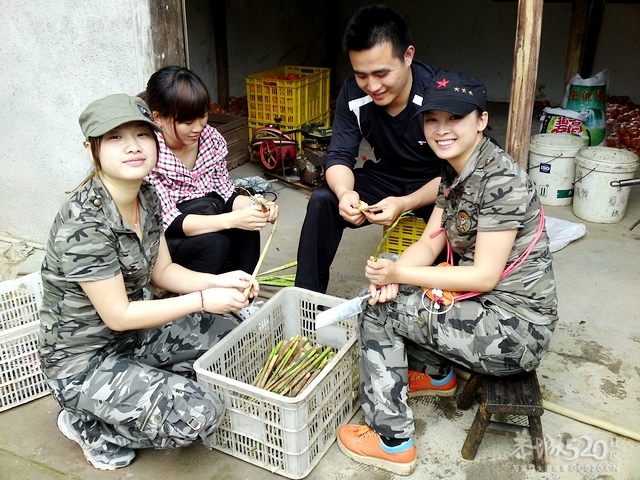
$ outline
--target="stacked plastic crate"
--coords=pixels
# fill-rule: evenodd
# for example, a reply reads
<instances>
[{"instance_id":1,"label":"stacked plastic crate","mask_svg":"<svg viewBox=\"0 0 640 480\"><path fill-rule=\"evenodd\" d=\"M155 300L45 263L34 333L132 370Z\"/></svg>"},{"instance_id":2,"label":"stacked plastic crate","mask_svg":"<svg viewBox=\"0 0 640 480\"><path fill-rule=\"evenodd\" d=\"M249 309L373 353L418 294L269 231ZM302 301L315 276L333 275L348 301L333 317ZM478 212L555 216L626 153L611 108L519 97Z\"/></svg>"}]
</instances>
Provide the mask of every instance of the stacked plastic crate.
<instances>
[{"instance_id":1,"label":"stacked plastic crate","mask_svg":"<svg viewBox=\"0 0 640 480\"><path fill-rule=\"evenodd\" d=\"M42 301L42 286L40 272L36 272L19 278L0 282L0 412L46 395L49 391L40 367L39 359L37 355L40 312Z\"/></svg>"},{"instance_id":2,"label":"stacked plastic crate","mask_svg":"<svg viewBox=\"0 0 640 480\"><path fill-rule=\"evenodd\" d=\"M268 125L278 125L283 132L300 129L303 124L312 123L321 123L330 127L330 69L298 66L281 66L273 69L250 75L246 77L246 86L248 106L248 116L249 138L252 138L255 129ZM296 134L298 145L301 148L302 134Z\"/></svg>"}]
</instances>

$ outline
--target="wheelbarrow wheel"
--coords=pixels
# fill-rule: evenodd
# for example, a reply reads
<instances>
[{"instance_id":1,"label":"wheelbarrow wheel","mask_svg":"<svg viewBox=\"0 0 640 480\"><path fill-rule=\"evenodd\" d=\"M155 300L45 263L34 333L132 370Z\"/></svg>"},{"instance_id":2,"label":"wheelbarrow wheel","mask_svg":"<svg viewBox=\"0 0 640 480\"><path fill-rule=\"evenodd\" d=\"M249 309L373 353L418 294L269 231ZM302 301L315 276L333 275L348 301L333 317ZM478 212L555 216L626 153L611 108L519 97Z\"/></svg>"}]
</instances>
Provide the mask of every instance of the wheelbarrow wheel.
<instances>
[{"instance_id":1,"label":"wheelbarrow wheel","mask_svg":"<svg viewBox=\"0 0 640 480\"><path fill-rule=\"evenodd\" d=\"M280 150L274 141L266 139L261 142L259 153L261 160L264 166L269 170L273 170L277 168L281 159Z\"/></svg>"}]
</instances>

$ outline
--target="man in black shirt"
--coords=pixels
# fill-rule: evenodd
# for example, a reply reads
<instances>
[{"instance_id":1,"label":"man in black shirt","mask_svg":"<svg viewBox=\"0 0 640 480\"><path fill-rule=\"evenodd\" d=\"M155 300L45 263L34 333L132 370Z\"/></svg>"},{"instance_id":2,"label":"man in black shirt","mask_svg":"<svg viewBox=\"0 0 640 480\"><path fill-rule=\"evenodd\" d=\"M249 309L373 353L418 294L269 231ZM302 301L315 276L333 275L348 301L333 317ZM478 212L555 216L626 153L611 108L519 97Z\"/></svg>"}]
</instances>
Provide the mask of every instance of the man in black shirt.
<instances>
[{"instance_id":1,"label":"man in black shirt","mask_svg":"<svg viewBox=\"0 0 640 480\"><path fill-rule=\"evenodd\" d=\"M351 19L344 35L343 46L349 57L355 75L346 80L339 94L332 128L333 132L325 167L327 184L315 189L309 201L298 247L296 286L323 293L327 290L331 265L346 227L355 228L370 224L392 225L403 212L411 210L418 216L428 219L437 195L442 165L425 140L422 117L414 115L422 104L422 93L425 86L440 70L413 60L415 52L408 26L398 12L386 6L373 5L361 8ZM366 161L362 168L354 168L363 137L370 144L377 161ZM369 205L368 209L360 209L361 201Z\"/></svg>"}]
</instances>

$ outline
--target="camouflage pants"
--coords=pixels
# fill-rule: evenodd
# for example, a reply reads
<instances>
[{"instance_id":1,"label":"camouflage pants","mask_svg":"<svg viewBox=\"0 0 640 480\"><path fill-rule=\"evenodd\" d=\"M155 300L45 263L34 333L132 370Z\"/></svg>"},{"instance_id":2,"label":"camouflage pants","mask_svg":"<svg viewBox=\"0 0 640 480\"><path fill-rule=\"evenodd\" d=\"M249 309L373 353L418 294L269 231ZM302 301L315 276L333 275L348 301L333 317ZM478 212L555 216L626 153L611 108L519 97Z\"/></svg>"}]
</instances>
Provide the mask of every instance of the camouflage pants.
<instances>
[{"instance_id":1,"label":"camouflage pants","mask_svg":"<svg viewBox=\"0 0 640 480\"><path fill-rule=\"evenodd\" d=\"M535 369L548 345L555 325L541 326L520 320L507 312L485 307L478 299L468 299L456 304L445 314L430 316L423 303L423 291L417 286L401 285L397 298L392 302L366 307L359 321L360 354L361 402L367 424L382 435L397 438L409 438L414 436L414 416L408 404L408 368L433 375L447 374L452 361L470 370L501 376ZM425 304L431 311L430 302L426 297Z\"/></svg>"},{"instance_id":2,"label":"camouflage pants","mask_svg":"<svg viewBox=\"0 0 640 480\"><path fill-rule=\"evenodd\" d=\"M95 449L106 442L135 449L142 448L175 448L189 445L200 438L207 448L212 448L210 436L223 419L224 405L220 398L203 389L198 383L176 372L181 372L193 377L193 362L236 326L238 322L232 316L195 313L160 327L139 331L137 343L127 351L96 359L85 373L66 379L48 381L54 396L60 405L82 419L82 438Z\"/></svg>"}]
</instances>

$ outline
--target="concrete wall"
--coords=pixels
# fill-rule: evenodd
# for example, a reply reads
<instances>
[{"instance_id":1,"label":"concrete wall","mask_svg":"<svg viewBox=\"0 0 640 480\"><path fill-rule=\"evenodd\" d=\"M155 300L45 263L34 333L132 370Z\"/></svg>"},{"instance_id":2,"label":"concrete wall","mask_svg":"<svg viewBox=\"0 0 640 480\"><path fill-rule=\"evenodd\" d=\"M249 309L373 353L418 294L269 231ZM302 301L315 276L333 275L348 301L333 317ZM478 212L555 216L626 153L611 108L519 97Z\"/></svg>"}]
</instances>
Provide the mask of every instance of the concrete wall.
<instances>
[{"instance_id":1,"label":"concrete wall","mask_svg":"<svg viewBox=\"0 0 640 480\"><path fill-rule=\"evenodd\" d=\"M32 2L1 0L0 33L0 63L2 71L0 78L0 149L1 155L0 190L0 233L44 243L54 217L68 190L72 189L87 175L91 165L83 146L83 139L78 123L79 114L92 101L108 94L120 92L135 94L142 89L150 73L143 60L150 56L142 39L149 37L139 32L149 30L146 1L116 0L105 2L78 0L55 0Z\"/></svg>"},{"instance_id":2,"label":"concrete wall","mask_svg":"<svg viewBox=\"0 0 640 480\"><path fill-rule=\"evenodd\" d=\"M147 0L43 0L36 2L0 0L0 69L0 167L0 234L44 242L55 214L65 196L64 192L75 187L90 169L77 119L82 110L91 100L116 92L135 94L142 90L155 67ZM245 76L281 65L327 66L335 62L335 82L339 84L352 73L339 44L347 21L359 7L371 2L357 1L227 0L227 19L230 95L245 95ZM506 102L509 98L516 22L517 2L450 0L445 4L432 0L414 1L389 0L389 4L400 10L411 25L418 59L441 68L467 70L487 82L490 100ZM640 58L636 53L640 51L640 5L607 3L593 73L609 68L609 94L629 96L640 104ZM571 2L546 2L544 8L538 82L539 97L559 105L564 91L564 74ZM214 42L208 0L186 0L190 65L207 83L215 100L217 91Z\"/></svg>"}]
</instances>

